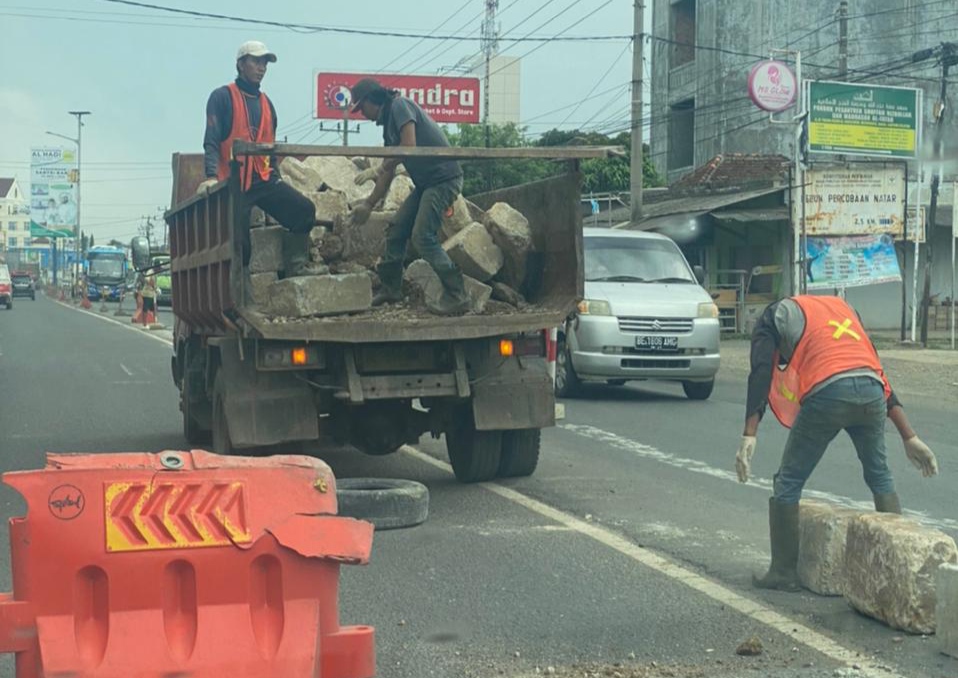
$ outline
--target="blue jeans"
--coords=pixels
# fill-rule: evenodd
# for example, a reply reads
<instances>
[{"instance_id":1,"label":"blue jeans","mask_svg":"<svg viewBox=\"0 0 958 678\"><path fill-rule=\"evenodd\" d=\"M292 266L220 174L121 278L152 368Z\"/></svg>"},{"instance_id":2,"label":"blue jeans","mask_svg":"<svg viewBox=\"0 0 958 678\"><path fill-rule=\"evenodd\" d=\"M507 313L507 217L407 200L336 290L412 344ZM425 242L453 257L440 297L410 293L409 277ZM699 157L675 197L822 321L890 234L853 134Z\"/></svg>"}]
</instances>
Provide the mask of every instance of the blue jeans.
<instances>
[{"instance_id":1,"label":"blue jeans","mask_svg":"<svg viewBox=\"0 0 958 678\"><path fill-rule=\"evenodd\" d=\"M385 250L382 263L386 267L401 267L406 255L407 245L411 240L419 254L439 274L452 269L458 270L441 245L439 233L446 210L452 205L462 188L462 178L458 177L441 183L423 190L416 188L398 210L388 228L386 236Z\"/></svg>"},{"instance_id":2,"label":"blue jeans","mask_svg":"<svg viewBox=\"0 0 958 678\"><path fill-rule=\"evenodd\" d=\"M853 442L863 469L864 480L874 495L895 492L894 480L887 464L884 434L884 422L887 416L887 408L881 383L869 377L847 377L836 381L804 399L787 441L780 468L773 478L773 499L782 504L798 504L804 486L829 444L841 430L846 430Z\"/></svg>"}]
</instances>

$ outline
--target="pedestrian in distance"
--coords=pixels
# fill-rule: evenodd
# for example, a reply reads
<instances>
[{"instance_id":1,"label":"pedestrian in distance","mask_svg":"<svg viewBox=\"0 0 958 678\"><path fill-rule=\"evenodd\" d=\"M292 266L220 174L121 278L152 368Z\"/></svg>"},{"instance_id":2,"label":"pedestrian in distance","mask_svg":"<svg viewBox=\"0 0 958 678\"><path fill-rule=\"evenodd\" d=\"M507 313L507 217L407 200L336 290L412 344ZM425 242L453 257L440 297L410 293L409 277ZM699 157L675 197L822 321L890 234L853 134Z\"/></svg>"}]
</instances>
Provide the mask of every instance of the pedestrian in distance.
<instances>
[{"instance_id":1,"label":"pedestrian in distance","mask_svg":"<svg viewBox=\"0 0 958 678\"><path fill-rule=\"evenodd\" d=\"M422 258L430 264L442 283L443 291L437 305L430 308L432 312L443 315L463 314L470 306L462 272L440 245L440 233L443 217L461 192L463 181L462 169L457 161L438 158L387 158L374 174L375 186L371 195L364 201L353 207L349 220L351 226L360 226L368 220L372 211L386 195L396 174L397 166L402 162L416 188L396 213L388 227L384 254L377 270L382 286L373 299L374 306L401 301L403 266L410 240ZM384 145L388 147L448 147L449 143L440 127L412 100L370 78L359 80L351 90L351 107L383 128ZM356 181L360 183L373 177L361 174Z\"/></svg>"},{"instance_id":2,"label":"pedestrian in distance","mask_svg":"<svg viewBox=\"0 0 958 678\"><path fill-rule=\"evenodd\" d=\"M269 64L277 61L277 56L260 41L247 41L239 47L236 58L237 77L234 82L214 90L208 99L204 143L206 180L199 185L196 193L201 194L229 176L233 141L238 140L260 143L274 143L278 116L272 102L260 88ZM313 202L281 179L273 156L245 156L239 158L241 183L250 209L255 204L288 230L283 245L286 278L314 273L308 259L309 234L315 224L315 207ZM249 256L248 238L244 249Z\"/></svg>"},{"instance_id":3,"label":"pedestrian in distance","mask_svg":"<svg viewBox=\"0 0 958 678\"><path fill-rule=\"evenodd\" d=\"M149 325L155 322L155 301L157 292L156 287L156 279L155 275L141 275L140 278L138 291L142 300L142 319L144 325Z\"/></svg>"},{"instance_id":4,"label":"pedestrian in distance","mask_svg":"<svg viewBox=\"0 0 958 678\"><path fill-rule=\"evenodd\" d=\"M757 429L768 404L779 421L790 430L779 468L773 478L773 494L769 501L771 564L766 575L752 578L755 587L793 591L801 589L796 571L799 552L799 503L803 487L831 442L843 429L850 436L862 466L865 481L871 491L876 512L901 513L901 505L886 458L884 419L891 419L903 440L906 456L927 478L939 472L935 455L913 430L898 398L892 391L876 351L855 310L840 297L803 295L777 301L766 308L751 335L751 360L744 432L735 460L739 482L748 482L752 457L757 446Z\"/></svg>"}]
</instances>

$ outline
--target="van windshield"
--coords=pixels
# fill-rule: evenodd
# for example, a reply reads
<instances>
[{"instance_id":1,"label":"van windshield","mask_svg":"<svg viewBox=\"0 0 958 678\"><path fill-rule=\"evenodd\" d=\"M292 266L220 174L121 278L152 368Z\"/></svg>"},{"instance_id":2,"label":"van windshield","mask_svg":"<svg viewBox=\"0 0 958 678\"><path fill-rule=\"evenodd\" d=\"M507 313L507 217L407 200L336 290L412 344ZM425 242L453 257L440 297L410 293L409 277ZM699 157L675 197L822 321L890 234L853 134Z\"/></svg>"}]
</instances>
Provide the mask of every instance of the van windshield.
<instances>
[{"instance_id":1,"label":"van windshield","mask_svg":"<svg viewBox=\"0 0 958 678\"><path fill-rule=\"evenodd\" d=\"M660 283L697 284L681 252L673 242L665 240L638 238L588 237L584 239L585 279L589 282L637 282Z\"/></svg>"}]
</instances>

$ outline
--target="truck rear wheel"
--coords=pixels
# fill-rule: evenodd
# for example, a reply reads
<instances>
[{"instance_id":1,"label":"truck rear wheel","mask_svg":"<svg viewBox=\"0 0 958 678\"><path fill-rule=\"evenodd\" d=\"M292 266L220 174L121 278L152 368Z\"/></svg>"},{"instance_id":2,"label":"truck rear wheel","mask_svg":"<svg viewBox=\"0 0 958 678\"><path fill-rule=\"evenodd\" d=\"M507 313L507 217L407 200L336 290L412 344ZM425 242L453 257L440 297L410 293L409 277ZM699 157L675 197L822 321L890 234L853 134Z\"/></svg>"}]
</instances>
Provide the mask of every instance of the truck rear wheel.
<instances>
[{"instance_id":1,"label":"truck rear wheel","mask_svg":"<svg viewBox=\"0 0 958 678\"><path fill-rule=\"evenodd\" d=\"M221 385L221 380L217 376L213 397L212 434L212 443L213 451L219 454L226 455L233 455L235 452L229 433L228 422L225 407L225 399Z\"/></svg>"},{"instance_id":2,"label":"truck rear wheel","mask_svg":"<svg viewBox=\"0 0 958 678\"><path fill-rule=\"evenodd\" d=\"M182 376L180 380L180 407L182 415L183 435L187 442L191 444L202 444L210 442L210 429L203 426L200 422L199 414L205 414L204 422L210 423L210 403L202 384L203 376L202 372L196 370L196 359L185 345L182 350L184 365Z\"/></svg>"},{"instance_id":3,"label":"truck rear wheel","mask_svg":"<svg viewBox=\"0 0 958 678\"><path fill-rule=\"evenodd\" d=\"M502 448L498 471L498 477L523 477L532 475L536 469L539 457L541 438L541 429L524 429L504 431L502 435Z\"/></svg>"},{"instance_id":4,"label":"truck rear wheel","mask_svg":"<svg viewBox=\"0 0 958 678\"><path fill-rule=\"evenodd\" d=\"M448 455L456 478L463 483L472 483L492 480L498 472L502 451L502 431L476 431L471 412L462 417L446 431L446 443Z\"/></svg>"}]
</instances>

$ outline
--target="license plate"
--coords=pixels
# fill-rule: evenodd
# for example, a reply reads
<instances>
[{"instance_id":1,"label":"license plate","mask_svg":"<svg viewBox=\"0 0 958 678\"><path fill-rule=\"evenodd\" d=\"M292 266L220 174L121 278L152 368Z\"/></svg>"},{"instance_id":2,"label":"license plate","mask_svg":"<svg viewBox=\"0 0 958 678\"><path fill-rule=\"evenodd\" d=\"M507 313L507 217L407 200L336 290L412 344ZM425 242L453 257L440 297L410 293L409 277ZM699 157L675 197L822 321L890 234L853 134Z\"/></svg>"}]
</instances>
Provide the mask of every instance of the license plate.
<instances>
[{"instance_id":1,"label":"license plate","mask_svg":"<svg viewBox=\"0 0 958 678\"><path fill-rule=\"evenodd\" d=\"M639 349L655 351L676 351L678 348L678 337L670 336L640 336L636 338L636 348Z\"/></svg>"}]
</instances>

